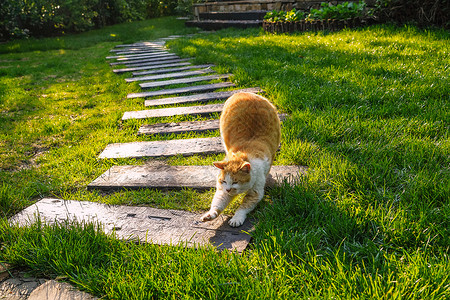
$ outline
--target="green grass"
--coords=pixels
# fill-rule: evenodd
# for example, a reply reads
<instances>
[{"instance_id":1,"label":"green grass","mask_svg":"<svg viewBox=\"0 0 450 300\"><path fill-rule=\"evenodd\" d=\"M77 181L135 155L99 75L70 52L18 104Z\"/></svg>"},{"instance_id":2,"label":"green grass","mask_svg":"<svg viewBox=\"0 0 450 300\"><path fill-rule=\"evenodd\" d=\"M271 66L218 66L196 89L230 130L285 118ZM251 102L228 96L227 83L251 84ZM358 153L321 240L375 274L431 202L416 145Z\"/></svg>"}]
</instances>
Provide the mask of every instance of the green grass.
<instances>
[{"instance_id":1,"label":"green grass","mask_svg":"<svg viewBox=\"0 0 450 300\"><path fill-rule=\"evenodd\" d=\"M126 99L126 94L140 90L136 84L125 84L126 75L114 75L104 58L115 44L146 40L190 31L172 17L120 25L80 35L41 40L13 42L0 45L0 150L0 204L2 219L0 225L0 260L26 267L34 274L63 278L90 293L110 299L183 298L316 299L446 299L450 297L450 265L448 256L450 242L449 119L450 87L449 32L381 26L330 33L304 33L293 35L269 35L257 30L227 30L169 42L169 47L182 56L195 56L198 63L214 63L221 72L232 72L239 87L261 86L280 111L291 115L283 124L281 150L275 163L308 165L310 171L293 186L283 185L271 190L253 215L258 220L250 249L241 255L207 248L189 249L183 245L161 246L121 242L104 235L92 224L35 225L26 229L9 226L4 219L43 196L117 204L147 205L196 211L206 209L214 191L199 193L189 190L178 192L128 191L106 194L85 191L86 185L113 165L144 163L133 159L97 160L97 156L108 143L157 139L135 135L140 124L194 119L183 117L120 122L123 111L144 109L141 99ZM219 157L176 157L166 160L171 164L209 164ZM168 139L193 137L189 135L171 135ZM218 136L212 133L194 136Z\"/></svg>"}]
</instances>

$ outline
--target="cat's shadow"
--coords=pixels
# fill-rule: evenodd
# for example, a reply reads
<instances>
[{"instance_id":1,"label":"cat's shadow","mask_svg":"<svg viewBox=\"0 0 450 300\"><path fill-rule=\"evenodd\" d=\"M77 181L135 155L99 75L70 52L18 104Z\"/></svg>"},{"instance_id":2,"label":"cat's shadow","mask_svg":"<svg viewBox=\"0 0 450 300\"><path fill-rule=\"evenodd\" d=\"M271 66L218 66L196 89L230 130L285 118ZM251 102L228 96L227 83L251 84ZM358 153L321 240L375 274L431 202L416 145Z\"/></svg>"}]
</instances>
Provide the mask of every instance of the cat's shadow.
<instances>
[{"instance_id":1,"label":"cat's shadow","mask_svg":"<svg viewBox=\"0 0 450 300\"><path fill-rule=\"evenodd\" d=\"M241 251L248 245L251 239L251 235L249 233L254 230L253 220L248 218L245 220L244 224L238 227L232 227L227 223L231 218L231 216L220 215L221 224L217 228L216 226L215 234L209 238L209 242L213 245L219 250L230 249Z\"/></svg>"}]
</instances>

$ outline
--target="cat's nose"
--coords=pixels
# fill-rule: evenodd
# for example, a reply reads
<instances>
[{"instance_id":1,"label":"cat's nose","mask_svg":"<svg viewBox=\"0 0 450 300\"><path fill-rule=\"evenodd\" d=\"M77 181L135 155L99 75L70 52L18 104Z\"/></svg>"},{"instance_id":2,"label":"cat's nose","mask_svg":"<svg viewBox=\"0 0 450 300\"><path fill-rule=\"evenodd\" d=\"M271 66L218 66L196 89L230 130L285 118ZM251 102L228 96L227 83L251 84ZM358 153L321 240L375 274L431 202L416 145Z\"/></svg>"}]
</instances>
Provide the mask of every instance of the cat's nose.
<instances>
[{"instance_id":1,"label":"cat's nose","mask_svg":"<svg viewBox=\"0 0 450 300\"><path fill-rule=\"evenodd\" d=\"M230 187L230 189L226 189L227 192L230 193L231 189Z\"/></svg>"}]
</instances>

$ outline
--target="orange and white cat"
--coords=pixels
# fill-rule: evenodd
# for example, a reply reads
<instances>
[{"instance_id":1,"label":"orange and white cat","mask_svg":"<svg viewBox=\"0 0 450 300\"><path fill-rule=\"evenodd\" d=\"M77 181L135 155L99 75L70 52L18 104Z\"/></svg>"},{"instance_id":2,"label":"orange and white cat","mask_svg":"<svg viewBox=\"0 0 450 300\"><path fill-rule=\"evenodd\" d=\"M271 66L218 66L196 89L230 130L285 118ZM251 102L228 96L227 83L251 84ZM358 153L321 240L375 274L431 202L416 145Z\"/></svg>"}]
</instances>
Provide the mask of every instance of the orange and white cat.
<instances>
[{"instance_id":1,"label":"orange and white cat","mask_svg":"<svg viewBox=\"0 0 450 300\"><path fill-rule=\"evenodd\" d=\"M280 121L275 107L264 97L251 93L236 93L226 101L220 118L220 132L226 152L225 160L213 163L220 171L216 185L217 189L211 204L210 210L201 217L202 222L213 220L222 212L235 196L242 193L246 193L242 203L236 211L234 216L230 219L229 224L233 227L237 227L243 224L248 213L252 211L263 197L266 180L279 145L281 136Z\"/></svg>"}]
</instances>

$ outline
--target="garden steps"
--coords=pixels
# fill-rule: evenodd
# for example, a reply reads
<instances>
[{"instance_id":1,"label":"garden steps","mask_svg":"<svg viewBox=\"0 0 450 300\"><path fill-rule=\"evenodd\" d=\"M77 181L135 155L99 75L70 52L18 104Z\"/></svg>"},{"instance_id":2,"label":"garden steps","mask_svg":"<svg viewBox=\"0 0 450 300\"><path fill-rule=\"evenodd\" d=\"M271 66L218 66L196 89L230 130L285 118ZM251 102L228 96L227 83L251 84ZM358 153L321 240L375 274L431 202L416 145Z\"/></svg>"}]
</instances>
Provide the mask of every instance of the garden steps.
<instances>
[{"instance_id":1,"label":"garden steps","mask_svg":"<svg viewBox=\"0 0 450 300\"><path fill-rule=\"evenodd\" d=\"M179 190L182 188L188 188L201 191L210 189L215 187L218 170L215 166L170 166L166 164L158 163L154 164L114 166L88 185L88 189L97 189L106 191L126 189L130 189L151 188L165 190ZM284 181L292 181L300 174L306 174L306 168L299 166L272 166L271 170L266 181L266 186L269 188Z\"/></svg>"},{"instance_id":2,"label":"garden steps","mask_svg":"<svg viewBox=\"0 0 450 300\"><path fill-rule=\"evenodd\" d=\"M113 69L113 72L116 73L132 72L137 71L151 70L169 68L187 66L191 65L191 63L190 62L186 62L168 63L167 62L162 64L156 65L139 67L125 68L117 69Z\"/></svg>"},{"instance_id":3,"label":"garden steps","mask_svg":"<svg viewBox=\"0 0 450 300\"><path fill-rule=\"evenodd\" d=\"M118 61L110 63L111 66L121 65L125 65L129 67L131 67L137 65L143 65L149 63L166 61L171 60L180 59L180 57L174 54L162 54L158 56L153 56L149 58L141 58L134 60L128 60Z\"/></svg>"},{"instance_id":4,"label":"garden steps","mask_svg":"<svg viewBox=\"0 0 450 300\"><path fill-rule=\"evenodd\" d=\"M224 148L219 137L212 138L197 138L189 139L148 141L140 142L118 143L108 144L98 157L102 159L133 158L152 158L169 157L179 155L186 156L190 156L198 154L204 155L224 153Z\"/></svg>"},{"instance_id":5,"label":"garden steps","mask_svg":"<svg viewBox=\"0 0 450 300\"><path fill-rule=\"evenodd\" d=\"M193 133L191 132L200 133L210 131L214 131L219 130L219 119L212 119L214 120L198 121L175 122L169 123L143 124L138 131L138 135L167 135L172 134ZM280 121L282 121L286 118L287 114L279 114ZM185 114L185 112L181 111L181 114Z\"/></svg>"},{"instance_id":6,"label":"garden steps","mask_svg":"<svg viewBox=\"0 0 450 300\"><path fill-rule=\"evenodd\" d=\"M165 89L161 90L145 92L133 93L127 95L127 98L142 98L159 96L170 95L190 93L194 93L212 91L224 88L234 87L235 85L231 82L221 82L219 83L213 83L202 85L191 86L178 88Z\"/></svg>"},{"instance_id":7,"label":"garden steps","mask_svg":"<svg viewBox=\"0 0 450 300\"><path fill-rule=\"evenodd\" d=\"M133 78L139 78L143 76L155 75L160 74L167 74L177 72L186 71L194 69L210 68L215 66L212 64L203 64L201 65L191 65L179 67L159 69L146 71L137 72L133 72L132 75L135 76L131 78L127 78L126 80L130 80Z\"/></svg>"},{"instance_id":8,"label":"garden steps","mask_svg":"<svg viewBox=\"0 0 450 300\"><path fill-rule=\"evenodd\" d=\"M127 241L133 241L146 242L161 245L178 245L196 248L200 246L213 245L219 250L227 250L241 252L246 248L251 238L250 234L254 229L251 218L247 219L242 226L235 228L228 225L229 216L223 215L212 221L203 223L199 221L202 214L179 210L154 208L145 206L110 205L101 203L85 201L65 200L54 198L44 198L16 215L11 219L11 223L21 226L27 226L38 221L47 224L58 222L71 224L73 222L98 224L100 229L107 234L114 233L115 237ZM66 299L97 299L79 294ZM63 299L58 297L47 298L48 294L42 294L38 297L32 299ZM134 175L126 170L123 175L130 177ZM18 297L12 299L23 299ZM61 291L57 296L61 296Z\"/></svg>"},{"instance_id":9,"label":"garden steps","mask_svg":"<svg viewBox=\"0 0 450 300\"><path fill-rule=\"evenodd\" d=\"M183 107L179 107L165 108L146 110L136 111L129 111L125 112L122 118L122 121L133 119L141 119L163 117L170 117L180 115L205 116L221 112L223 108L223 104L212 104L206 105Z\"/></svg>"},{"instance_id":10,"label":"garden steps","mask_svg":"<svg viewBox=\"0 0 450 300\"><path fill-rule=\"evenodd\" d=\"M173 54L174 53L164 52L157 52L159 53L149 54L141 54L143 55L128 57L130 56L118 56L120 57L116 58L116 61L121 62L131 62L135 61L144 60L152 58L172 57L174 57L178 58L179 57Z\"/></svg>"},{"instance_id":11,"label":"garden steps","mask_svg":"<svg viewBox=\"0 0 450 300\"><path fill-rule=\"evenodd\" d=\"M207 102L215 100L223 100L227 99L235 93L240 92L262 93L264 91L259 88L247 88L243 89L240 89L228 91L216 92L204 93L200 93L192 95L184 96L172 97L156 99L149 100L145 100L144 105L148 107L155 106L165 105L180 104L194 103L199 102Z\"/></svg>"},{"instance_id":12,"label":"garden steps","mask_svg":"<svg viewBox=\"0 0 450 300\"><path fill-rule=\"evenodd\" d=\"M201 75L214 72L215 71L210 68L206 68L198 70L192 71L177 72L169 73L154 75L150 75L138 77L128 78L124 80L127 82L143 81L158 80L170 78L180 78L193 76L197 75Z\"/></svg>"},{"instance_id":13,"label":"garden steps","mask_svg":"<svg viewBox=\"0 0 450 300\"><path fill-rule=\"evenodd\" d=\"M157 51L145 51L141 53L139 52L130 52L130 54L121 54L113 56L109 56L105 58L107 59L112 59L131 58L138 58L148 56L163 54L166 54L171 53L166 50L159 50Z\"/></svg>"},{"instance_id":14,"label":"garden steps","mask_svg":"<svg viewBox=\"0 0 450 300\"><path fill-rule=\"evenodd\" d=\"M197 121L176 122L170 123L160 123L148 125L149 124L144 124L139 128L138 135L162 135L179 134L191 132L200 133L211 131L219 130L219 119L213 119L215 120Z\"/></svg>"},{"instance_id":15,"label":"garden steps","mask_svg":"<svg viewBox=\"0 0 450 300\"><path fill-rule=\"evenodd\" d=\"M138 85L142 88L154 88L167 86L181 84L186 84L199 82L204 81L209 81L227 79L233 75L231 74L217 74L215 75L199 76L180 79L167 80L161 81L149 82L141 83Z\"/></svg>"}]
</instances>

